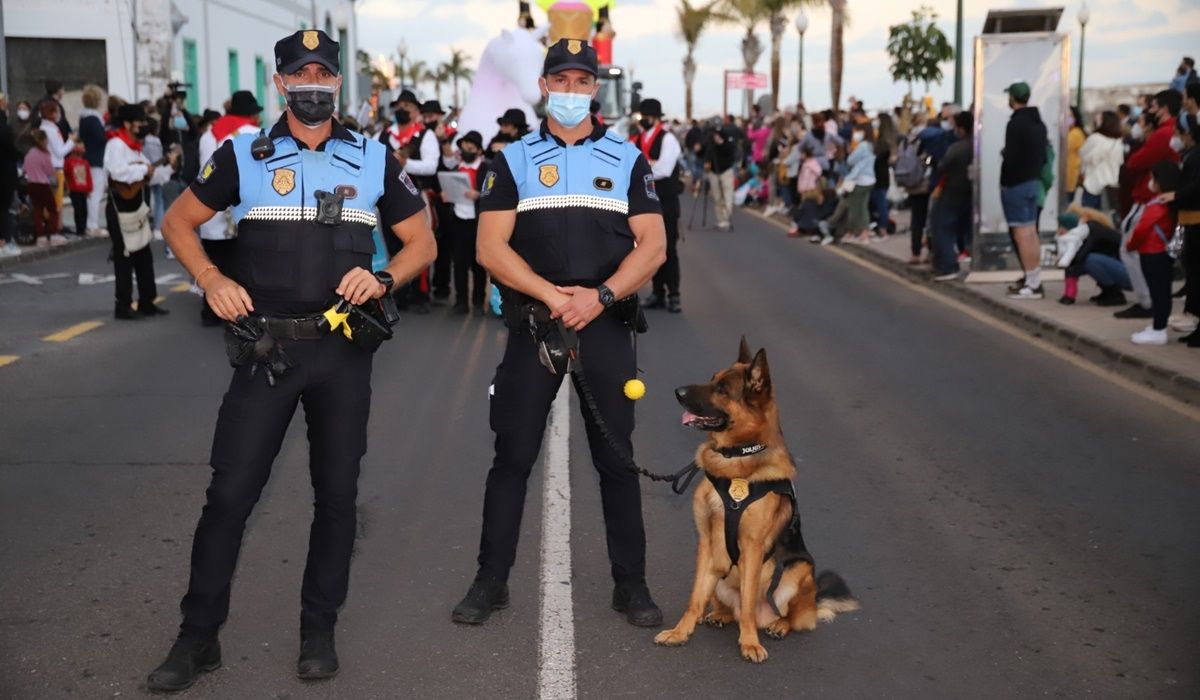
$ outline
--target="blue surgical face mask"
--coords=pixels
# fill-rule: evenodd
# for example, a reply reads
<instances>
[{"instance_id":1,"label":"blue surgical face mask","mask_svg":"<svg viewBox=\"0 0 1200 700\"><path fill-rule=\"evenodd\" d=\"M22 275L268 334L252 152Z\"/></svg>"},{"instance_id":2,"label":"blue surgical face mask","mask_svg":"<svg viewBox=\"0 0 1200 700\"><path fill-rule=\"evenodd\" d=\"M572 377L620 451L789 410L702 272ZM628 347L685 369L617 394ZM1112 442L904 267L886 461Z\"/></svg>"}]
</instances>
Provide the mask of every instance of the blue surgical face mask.
<instances>
[{"instance_id":1,"label":"blue surgical face mask","mask_svg":"<svg viewBox=\"0 0 1200 700\"><path fill-rule=\"evenodd\" d=\"M591 96L587 94L548 92L547 113L563 126L569 128L579 125L590 113Z\"/></svg>"},{"instance_id":2,"label":"blue surgical face mask","mask_svg":"<svg viewBox=\"0 0 1200 700\"><path fill-rule=\"evenodd\" d=\"M173 121L175 129L180 131L185 130L189 127L185 116L181 115L175 116Z\"/></svg>"}]
</instances>

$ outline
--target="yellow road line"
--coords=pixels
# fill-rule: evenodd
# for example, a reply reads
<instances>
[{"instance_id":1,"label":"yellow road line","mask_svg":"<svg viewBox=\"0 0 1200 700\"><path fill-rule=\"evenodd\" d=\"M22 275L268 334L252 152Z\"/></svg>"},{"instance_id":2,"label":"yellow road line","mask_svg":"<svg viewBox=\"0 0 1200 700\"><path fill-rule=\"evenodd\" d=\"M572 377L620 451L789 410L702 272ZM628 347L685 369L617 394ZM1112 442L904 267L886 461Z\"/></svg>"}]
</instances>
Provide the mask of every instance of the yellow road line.
<instances>
[{"instance_id":1,"label":"yellow road line","mask_svg":"<svg viewBox=\"0 0 1200 700\"><path fill-rule=\"evenodd\" d=\"M986 325L1046 352L1081 369L1140 396L1145 399L1176 412L1196 422L1200 422L1200 407L1190 405L1154 390L1084 359L1043 339L1037 338L1011 325L956 299L950 298L883 268L858 256L833 246L822 246L823 249L876 274L889 279L911 290L950 307ZM782 223L756 213L750 212L762 220L787 230Z\"/></svg>"},{"instance_id":2,"label":"yellow road line","mask_svg":"<svg viewBox=\"0 0 1200 700\"><path fill-rule=\"evenodd\" d=\"M103 322L93 320L79 323L47 336L43 338L44 341L53 342L64 342L102 326Z\"/></svg>"},{"instance_id":3,"label":"yellow road line","mask_svg":"<svg viewBox=\"0 0 1200 700\"><path fill-rule=\"evenodd\" d=\"M185 292L189 291L191 287L191 283L186 282L182 282L175 285L170 288L170 291L176 293Z\"/></svg>"},{"instance_id":4,"label":"yellow road line","mask_svg":"<svg viewBox=\"0 0 1200 700\"><path fill-rule=\"evenodd\" d=\"M0 355L0 367L2 367L13 363L20 359L19 356L11 355Z\"/></svg>"}]
</instances>

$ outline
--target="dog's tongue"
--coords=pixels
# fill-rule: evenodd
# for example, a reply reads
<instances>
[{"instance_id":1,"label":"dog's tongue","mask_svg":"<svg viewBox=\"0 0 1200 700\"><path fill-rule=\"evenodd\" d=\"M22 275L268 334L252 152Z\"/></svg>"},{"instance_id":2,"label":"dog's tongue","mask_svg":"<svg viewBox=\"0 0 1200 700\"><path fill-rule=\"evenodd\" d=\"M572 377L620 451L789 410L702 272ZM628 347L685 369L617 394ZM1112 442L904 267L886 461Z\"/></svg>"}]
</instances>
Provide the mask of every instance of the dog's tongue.
<instances>
[{"instance_id":1,"label":"dog's tongue","mask_svg":"<svg viewBox=\"0 0 1200 700\"><path fill-rule=\"evenodd\" d=\"M685 410L682 415L682 425L688 425L697 420L699 420L699 416Z\"/></svg>"}]
</instances>

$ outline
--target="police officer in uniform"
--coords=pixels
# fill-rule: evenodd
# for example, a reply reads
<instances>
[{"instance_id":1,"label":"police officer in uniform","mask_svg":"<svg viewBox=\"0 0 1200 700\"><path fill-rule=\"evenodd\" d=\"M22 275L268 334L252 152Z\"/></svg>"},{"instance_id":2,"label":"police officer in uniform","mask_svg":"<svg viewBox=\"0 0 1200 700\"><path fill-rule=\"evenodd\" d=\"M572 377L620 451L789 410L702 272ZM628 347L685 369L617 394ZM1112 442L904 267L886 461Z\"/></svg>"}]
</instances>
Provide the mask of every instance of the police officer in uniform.
<instances>
[{"instance_id":1,"label":"police officer in uniform","mask_svg":"<svg viewBox=\"0 0 1200 700\"><path fill-rule=\"evenodd\" d=\"M664 123L661 102L656 99L643 99L639 105L641 133L635 142L651 166L657 192L661 202L666 232L666 262L659 268L652 281L652 295L642 304L646 308L665 308L670 312L677 313L681 311L680 294L680 270L677 249L679 234L678 225L681 209L679 197L683 190L678 164L682 151L677 138Z\"/></svg>"},{"instance_id":2,"label":"police officer in uniform","mask_svg":"<svg viewBox=\"0 0 1200 700\"><path fill-rule=\"evenodd\" d=\"M383 296L397 283L409 279L436 257L436 246L423 214L419 192L382 145L348 130L332 118L341 81L338 44L319 30L299 31L275 44L276 88L287 100L287 111L268 133L239 135L220 147L163 219L166 240L202 289L213 311L228 323L244 317L270 334L293 366L274 378L256 364L237 367L219 411L211 455L212 479L194 537L188 590L181 603L183 625L166 661L148 676L150 690L181 690L221 663L217 634L228 613L231 582L247 517L257 501L298 403L304 404L315 506L301 596L301 650L297 670L301 679L327 678L339 670L332 636L339 608L345 600L355 531L358 466L366 447L372 353L321 323L322 313L340 298L357 305ZM195 229L225 207L233 207L239 242L227 276L205 256ZM376 219L404 242L403 250L377 275L370 271Z\"/></svg>"},{"instance_id":3,"label":"police officer in uniform","mask_svg":"<svg viewBox=\"0 0 1200 700\"><path fill-rule=\"evenodd\" d=\"M493 610L508 606L507 576L514 562L527 482L541 445L548 412L563 379L542 366L535 338L510 312L532 302L542 302L567 328L577 330L583 371L603 418L623 450L632 455L633 403L622 394L623 383L636 375L636 361L628 311L637 312L635 293L664 261L665 230L650 166L635 146L589 117L589 104L598 92L596 52L584 40L562 39L547 50L540 87L547 100L547 118L540 129L511 144L494 160L481 191L477 252L479 261L503 287L509 330L504 357L496 372L489 420L495 435L495 457L487 479L477 577L452 614L454 622L482 624ZM626 469L581 402L593 463L599 474L614 590L612 606L638 626L658 626L662 619L645 583L645 541L638 476Z\"/></svg>"}]
</instances>

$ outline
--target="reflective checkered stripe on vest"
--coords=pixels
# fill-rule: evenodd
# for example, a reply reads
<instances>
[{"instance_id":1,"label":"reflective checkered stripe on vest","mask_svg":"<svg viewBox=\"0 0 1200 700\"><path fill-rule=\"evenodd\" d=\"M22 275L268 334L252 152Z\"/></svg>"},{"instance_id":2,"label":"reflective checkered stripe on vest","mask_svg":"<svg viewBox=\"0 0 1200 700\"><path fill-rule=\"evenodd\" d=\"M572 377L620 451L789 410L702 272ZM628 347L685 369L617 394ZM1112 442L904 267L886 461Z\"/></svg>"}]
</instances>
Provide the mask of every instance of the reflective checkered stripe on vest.
<instances>
[{"instance_id":1,"label":"reflective checkered stripe on vest","mask_svg":"<svg viewBox=\"0 0 1200 700\"><path fill-rule=\"evenodd\" d=\"M322 152L299 148L292 137L275 138L275 153L260 162L253 159L250 152L255 133L233 138L240 188L240 203L232 209L238 232L233 277L248 290L258 312L286 311L293 312L321 311L334 297L334 290L344 274L355 267L370 269L374 247L372 232L376 224L375 204L383 194L386 151L384 145L353 133L354 142L330 139ZM343 194L342 224L332 225L316 223L318 190Z\"/></svg>"},{"instance_id":2,"label":"reflective checkered stripe on vest","mask_svg":"<svg viewBox=\"0 0 1200 700\"><path fill-rule=\"evenodd\" d=\"M510 242L514 250L541 276L557 284L597 285L612 275L634 246L634 236L628 225L630 174L640 152L632 145L608 131L602 138L576 146L562 147L553 139L534 132L504 148L504 155L516 182L519 198L515 230Z\"/></svg>"}]
</instances>

